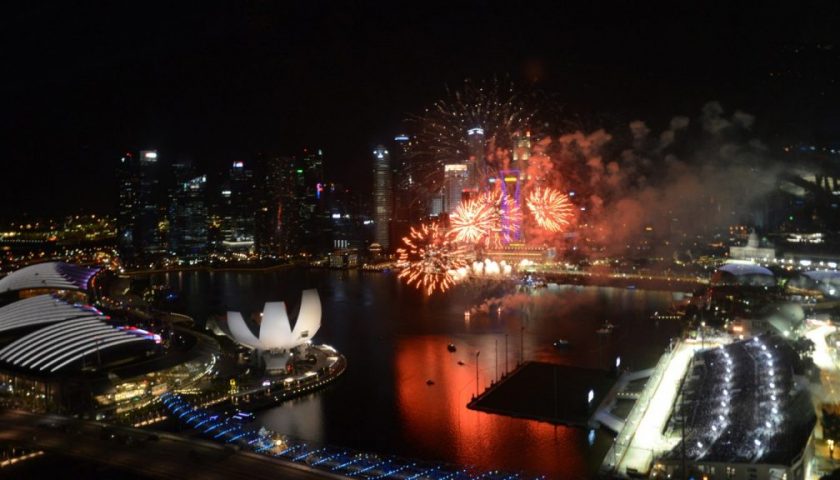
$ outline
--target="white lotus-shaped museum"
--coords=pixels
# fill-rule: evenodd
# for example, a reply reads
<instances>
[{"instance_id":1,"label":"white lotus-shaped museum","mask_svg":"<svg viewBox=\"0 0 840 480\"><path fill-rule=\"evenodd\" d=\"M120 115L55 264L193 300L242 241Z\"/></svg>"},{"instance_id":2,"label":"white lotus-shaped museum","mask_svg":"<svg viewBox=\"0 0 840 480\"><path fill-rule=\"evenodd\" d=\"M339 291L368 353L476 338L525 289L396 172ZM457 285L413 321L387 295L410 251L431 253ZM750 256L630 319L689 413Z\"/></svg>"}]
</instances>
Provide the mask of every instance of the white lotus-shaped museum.
<instances>
[{"instance_id":1,"label":"white lotus-shaped museum","mask_svg":"<svg viewBox=\"0 0 840 480\"><path fill-rule=\"evenodd\" d=\"M316 289L303 290L300 309L293 329L284 302L266 302L264 308L258 336L254 335L246 323L241 313L231 311L227 312L227 325L232 338L239 343L260 351L277 351L288 350L306 343L316 334L320 327L322 310L319 296Z\"/></svg>"}]
</instances>

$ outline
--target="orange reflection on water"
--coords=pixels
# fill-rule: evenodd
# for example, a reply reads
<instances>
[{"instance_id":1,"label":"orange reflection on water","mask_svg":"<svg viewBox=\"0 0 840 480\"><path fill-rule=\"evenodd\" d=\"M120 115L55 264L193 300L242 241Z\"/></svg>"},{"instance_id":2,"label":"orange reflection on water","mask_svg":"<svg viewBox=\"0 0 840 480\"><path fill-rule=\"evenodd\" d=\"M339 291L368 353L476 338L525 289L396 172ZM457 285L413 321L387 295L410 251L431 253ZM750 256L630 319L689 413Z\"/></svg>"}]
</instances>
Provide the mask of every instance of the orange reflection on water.
<instances>
[{"instance_id":1,"label":"orange reflection on water","mask_svg":"<svg viewBox=\"0 0 840 480\"><path fill-rule=\"evenodd\" d=\"M589 449L585 441L586 431L534 421L484 413L468 409L466 405L476 390L476 351L481 350L478 360L479 383L483 389L495 375L496 364L494 339L489 336L471 336L455 342L458 348L456 353L447 352L446 346L450 340L442 336L414 336L400 339L397 343L395 375L398 407L402 425L412 442L412 450L416 450L420 458L456 460L459 464L476 466L485 469L519 470L524 468L533 473L565 478L588 478L591 473L588 461ZM504 359L499 358L499 370L503 369ZM511 356L510 362L511 368L516 360ZM435 384L427 386L427 380L432 380Z\"/></svg>"}]
</instances>

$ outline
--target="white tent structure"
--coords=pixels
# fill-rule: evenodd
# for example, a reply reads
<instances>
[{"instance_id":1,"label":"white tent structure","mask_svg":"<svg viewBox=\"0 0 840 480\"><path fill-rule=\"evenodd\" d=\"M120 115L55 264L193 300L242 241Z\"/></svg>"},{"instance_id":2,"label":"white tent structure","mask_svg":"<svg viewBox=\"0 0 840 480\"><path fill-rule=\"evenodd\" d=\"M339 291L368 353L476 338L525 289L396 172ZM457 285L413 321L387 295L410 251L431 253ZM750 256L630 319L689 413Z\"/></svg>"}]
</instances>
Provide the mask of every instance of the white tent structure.
<instances>
[{"instance_id":1,"label":"white tent structure","mask_svg":"<svg viewBox=\"0 0 840 480\"><path fill-rule=\"evenodd\" d=\"M263 312L258 334L255 336L240 312L227 311L227 325L231 336L236 342L259 351L288 350L306 343L316 334L320 327L322 310L319 296L316 289L303 290L300 309L293 329L284 302L266 302Z\"/></svg>"}]
</instances>

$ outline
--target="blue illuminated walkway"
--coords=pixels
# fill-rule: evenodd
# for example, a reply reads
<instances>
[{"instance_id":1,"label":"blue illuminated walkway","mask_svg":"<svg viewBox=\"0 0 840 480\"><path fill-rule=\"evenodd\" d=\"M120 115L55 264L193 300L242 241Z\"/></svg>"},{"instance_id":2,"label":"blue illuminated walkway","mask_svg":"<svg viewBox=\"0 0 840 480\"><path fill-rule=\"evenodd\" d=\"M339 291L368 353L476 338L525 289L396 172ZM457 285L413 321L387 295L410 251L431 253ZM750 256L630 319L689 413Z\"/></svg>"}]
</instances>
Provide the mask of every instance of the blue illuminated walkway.
<instances>
[{"instance_id":1,"label":"blue illuminated walkway","mask_svg":"<svg viewBox=\"0 0 840 480\"><path fill-rule=\"evenodd\" d=\"M257 428L243 424L230 417L195 407L176 394L166 393L160 397L166 408L188 426L217 441L237 445L244 449L303 464L338 475L369 479L432 480L465 480L470 479L505 480L532 478L521 475L494 471L484 472L471 468L460 468L449 465L428 463L393 456L365 453L343 448L320 446L278 435L263 428Z\"/></svg>"}]
</instances>

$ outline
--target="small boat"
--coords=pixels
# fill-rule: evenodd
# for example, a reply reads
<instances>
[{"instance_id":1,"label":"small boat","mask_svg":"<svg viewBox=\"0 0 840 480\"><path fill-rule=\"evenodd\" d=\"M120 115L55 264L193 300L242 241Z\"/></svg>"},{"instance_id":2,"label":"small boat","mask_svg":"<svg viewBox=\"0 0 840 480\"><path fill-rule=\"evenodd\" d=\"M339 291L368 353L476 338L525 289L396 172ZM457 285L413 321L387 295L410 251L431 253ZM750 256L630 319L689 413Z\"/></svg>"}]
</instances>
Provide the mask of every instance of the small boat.
<instances>
[{"instance_id":1,"label":"small boat","mask_svg":"<svg viewBox=\"0 0 840 480\"><path fill-rule=\"evenodd\" d=\"M553 347L558 350L563 350L569 348L571 345L569 341L564 339L558 339L553 342Z\"/></svg>"},{"instance_id":2,"label":"small boat","mask_svg":"<svg viewBox=\"0 0 840 480\"><path fill-rule=\"evenodd\" d=\"M449 343L447 346L447 350L450 352L455 352L457 349L454 343Z\"/></svg>"},{"instance_id":3,"label":"small boat","mask_svg":"<svg viewBox=\"0 0 840 480\"><path fill-rule=\"evenodd\" d=\"M456 363L460 366L462 366L466 364L462 361L460 360Z\"/></svg>"},{"instance_id":4,"label":"small boat","mask_svg":"<svg viewBox=\"0 0 840 480\"><path fill-rule=\"evenodd\" d=\"M233 420L240 423L248 423L254 421L255 417L254 413L236 410L232 417Z\"/></svg>"},{"instance_id":5,"label":"small boat","mask_svg":"<svg viewBox=\"0 0 840 480\"><path fill-rule=\"evenodd\" d=\"M432 380L430 379L426 381L426 384L429 386L431 386L435 384L436 383Z\"/></svg>"},{"instance_id":6,"label":"small boat","mask_svg":"<svg viewBox=\"0 0 840 480\"><path fill-rule=\"evenodd\" d=\"M610 323L607 321L605 321L602 327L596 331L599 334L606 335L611 334L613 330L615 327L615 325Z\"/></svg>"}]
</instances>

